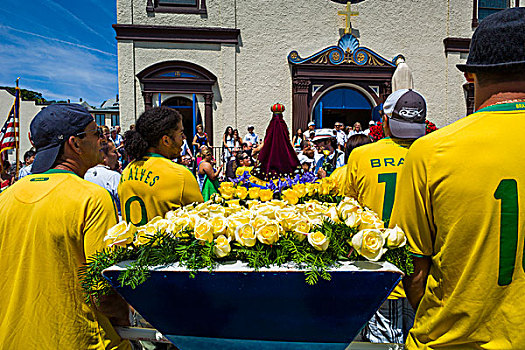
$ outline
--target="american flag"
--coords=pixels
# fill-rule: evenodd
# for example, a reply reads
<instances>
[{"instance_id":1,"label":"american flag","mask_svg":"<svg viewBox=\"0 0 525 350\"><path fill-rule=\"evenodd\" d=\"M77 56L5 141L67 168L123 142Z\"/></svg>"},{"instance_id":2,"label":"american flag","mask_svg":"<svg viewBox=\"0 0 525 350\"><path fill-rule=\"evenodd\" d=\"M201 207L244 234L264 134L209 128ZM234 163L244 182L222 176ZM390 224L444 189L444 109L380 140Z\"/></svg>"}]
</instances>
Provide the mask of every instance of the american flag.
<instances>
[{"instance_id":1,"label":"american flag","mask_svg":"<svg viewBox=\"0 0 525 350\"><path fill-rule=\"evenodd\" d=\"M6 122L4 124L0 130L0 154L7 150L16 148L17 146L19 131L19 104L20 92L19 88L16 88L15 101L11 109Z\"/></svg>"}]
</instances>

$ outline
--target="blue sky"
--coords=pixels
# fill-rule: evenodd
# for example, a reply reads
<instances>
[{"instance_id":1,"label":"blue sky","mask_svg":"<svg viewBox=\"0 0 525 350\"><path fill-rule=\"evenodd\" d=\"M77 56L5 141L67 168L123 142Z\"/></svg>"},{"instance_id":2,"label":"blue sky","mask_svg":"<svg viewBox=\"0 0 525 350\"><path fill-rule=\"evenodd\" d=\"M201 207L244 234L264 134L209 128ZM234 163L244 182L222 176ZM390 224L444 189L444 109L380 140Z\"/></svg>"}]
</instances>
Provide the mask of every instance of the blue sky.
<instances>
[{"instance_id":1,"label":"blue sky","mask_svg":"<svg viewBox=\"0 0 525 350\"><path fill-rule=\"evenodd\" d=\"M63 0L2 0L0 11L0 86L14 86L16 78L20 76L20 87L40 92L48 100L66 100L77 101L81 98L94 106L99 106L104 100L115 97L118 92L117 65L117 53L115 33L111 25L116 23L116 0L83 0L79 1Z\"/></svg>"}]
</instances>

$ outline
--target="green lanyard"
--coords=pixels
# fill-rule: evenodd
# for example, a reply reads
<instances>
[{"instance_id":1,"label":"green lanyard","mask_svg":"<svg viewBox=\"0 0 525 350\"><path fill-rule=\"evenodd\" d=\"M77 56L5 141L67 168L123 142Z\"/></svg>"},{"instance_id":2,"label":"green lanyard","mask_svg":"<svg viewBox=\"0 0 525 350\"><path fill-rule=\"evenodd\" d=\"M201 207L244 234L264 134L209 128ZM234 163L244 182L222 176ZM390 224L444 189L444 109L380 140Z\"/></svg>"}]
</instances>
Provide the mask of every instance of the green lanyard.
<instances>
[{"instance_id":1,"label":"green lanyard","mask_svg":"<svg viewBox=\"0 0 525 350\"><path fill-rule=\"evenodd\" d=\"M512 111L521 110L525 111L525 102L512 102L514 103L510 103L496 104L485 107L475 112L475 113L484 112L506 111Z\"/></svg>"}]
</instances>

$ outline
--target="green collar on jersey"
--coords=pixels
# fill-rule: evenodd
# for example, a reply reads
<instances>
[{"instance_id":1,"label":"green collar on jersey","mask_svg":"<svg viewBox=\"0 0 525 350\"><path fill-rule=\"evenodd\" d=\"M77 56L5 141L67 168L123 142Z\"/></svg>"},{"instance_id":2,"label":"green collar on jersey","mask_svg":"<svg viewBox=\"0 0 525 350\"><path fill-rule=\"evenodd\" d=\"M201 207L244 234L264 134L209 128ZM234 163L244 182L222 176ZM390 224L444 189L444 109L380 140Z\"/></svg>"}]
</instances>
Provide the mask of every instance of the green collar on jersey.
<instances>
[{"instance_id":1,"label":"green collar on jersey","mask_svg":"<svg viewBox=\"0 0 525 350\"><path fill-rule=\"evenodd\" d=\"M475 112L475 113L484 112L506 111L512 111L521 110L525 111L525 102L520 102L506 103L500 104L496 104L485 107Z\"/></svg>"},{"instance_id":2,"label":"green collar on jersey","mask_svg":"<svg viewBox=\"0 0 525 350\"><path fill-rule=\"evenodd\" d=\"M147 153L143 156L148 157L156 157L165 158L165 157L161 155L156 153L151 153L149 152Z\"/></svg>"},{"instance_id":3,"label":"green collar on jersey","mask_svg":"<svg viewBox=\"0 0 525 350\"><path fill-rule=\"evenodd\" d=\"M40 175L57 174L62 174L67 173L72 174L76 176L78 176L77 174L72 171L61 169L50 169L44 172L39 174L34 174L36 175Z\"/></svg>"}]
</instances>

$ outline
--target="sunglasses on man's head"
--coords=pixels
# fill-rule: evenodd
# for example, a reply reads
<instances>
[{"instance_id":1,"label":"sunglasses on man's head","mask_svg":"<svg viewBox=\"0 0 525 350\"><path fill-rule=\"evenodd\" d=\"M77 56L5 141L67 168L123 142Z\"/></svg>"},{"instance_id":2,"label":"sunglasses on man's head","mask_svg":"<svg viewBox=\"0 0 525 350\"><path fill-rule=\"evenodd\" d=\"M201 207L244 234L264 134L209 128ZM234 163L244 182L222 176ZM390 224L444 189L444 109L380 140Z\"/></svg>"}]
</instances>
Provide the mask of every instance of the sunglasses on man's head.
<instances>
[{"instance_id":1,"label":"sunglasses on man's head","mask_svg":"<svg viewBox=\"0 0 525 350\"><path fill-rule=\"evenodd\" d=\"M104 135L103 129L99 126L98 126L94 129L86 130L86 131L78 133L74 136L80 136L84 134L87 134L88 132L95 131L95 134L93 134L99 138L102 138Z\"/></svg>"}]
</instances>

